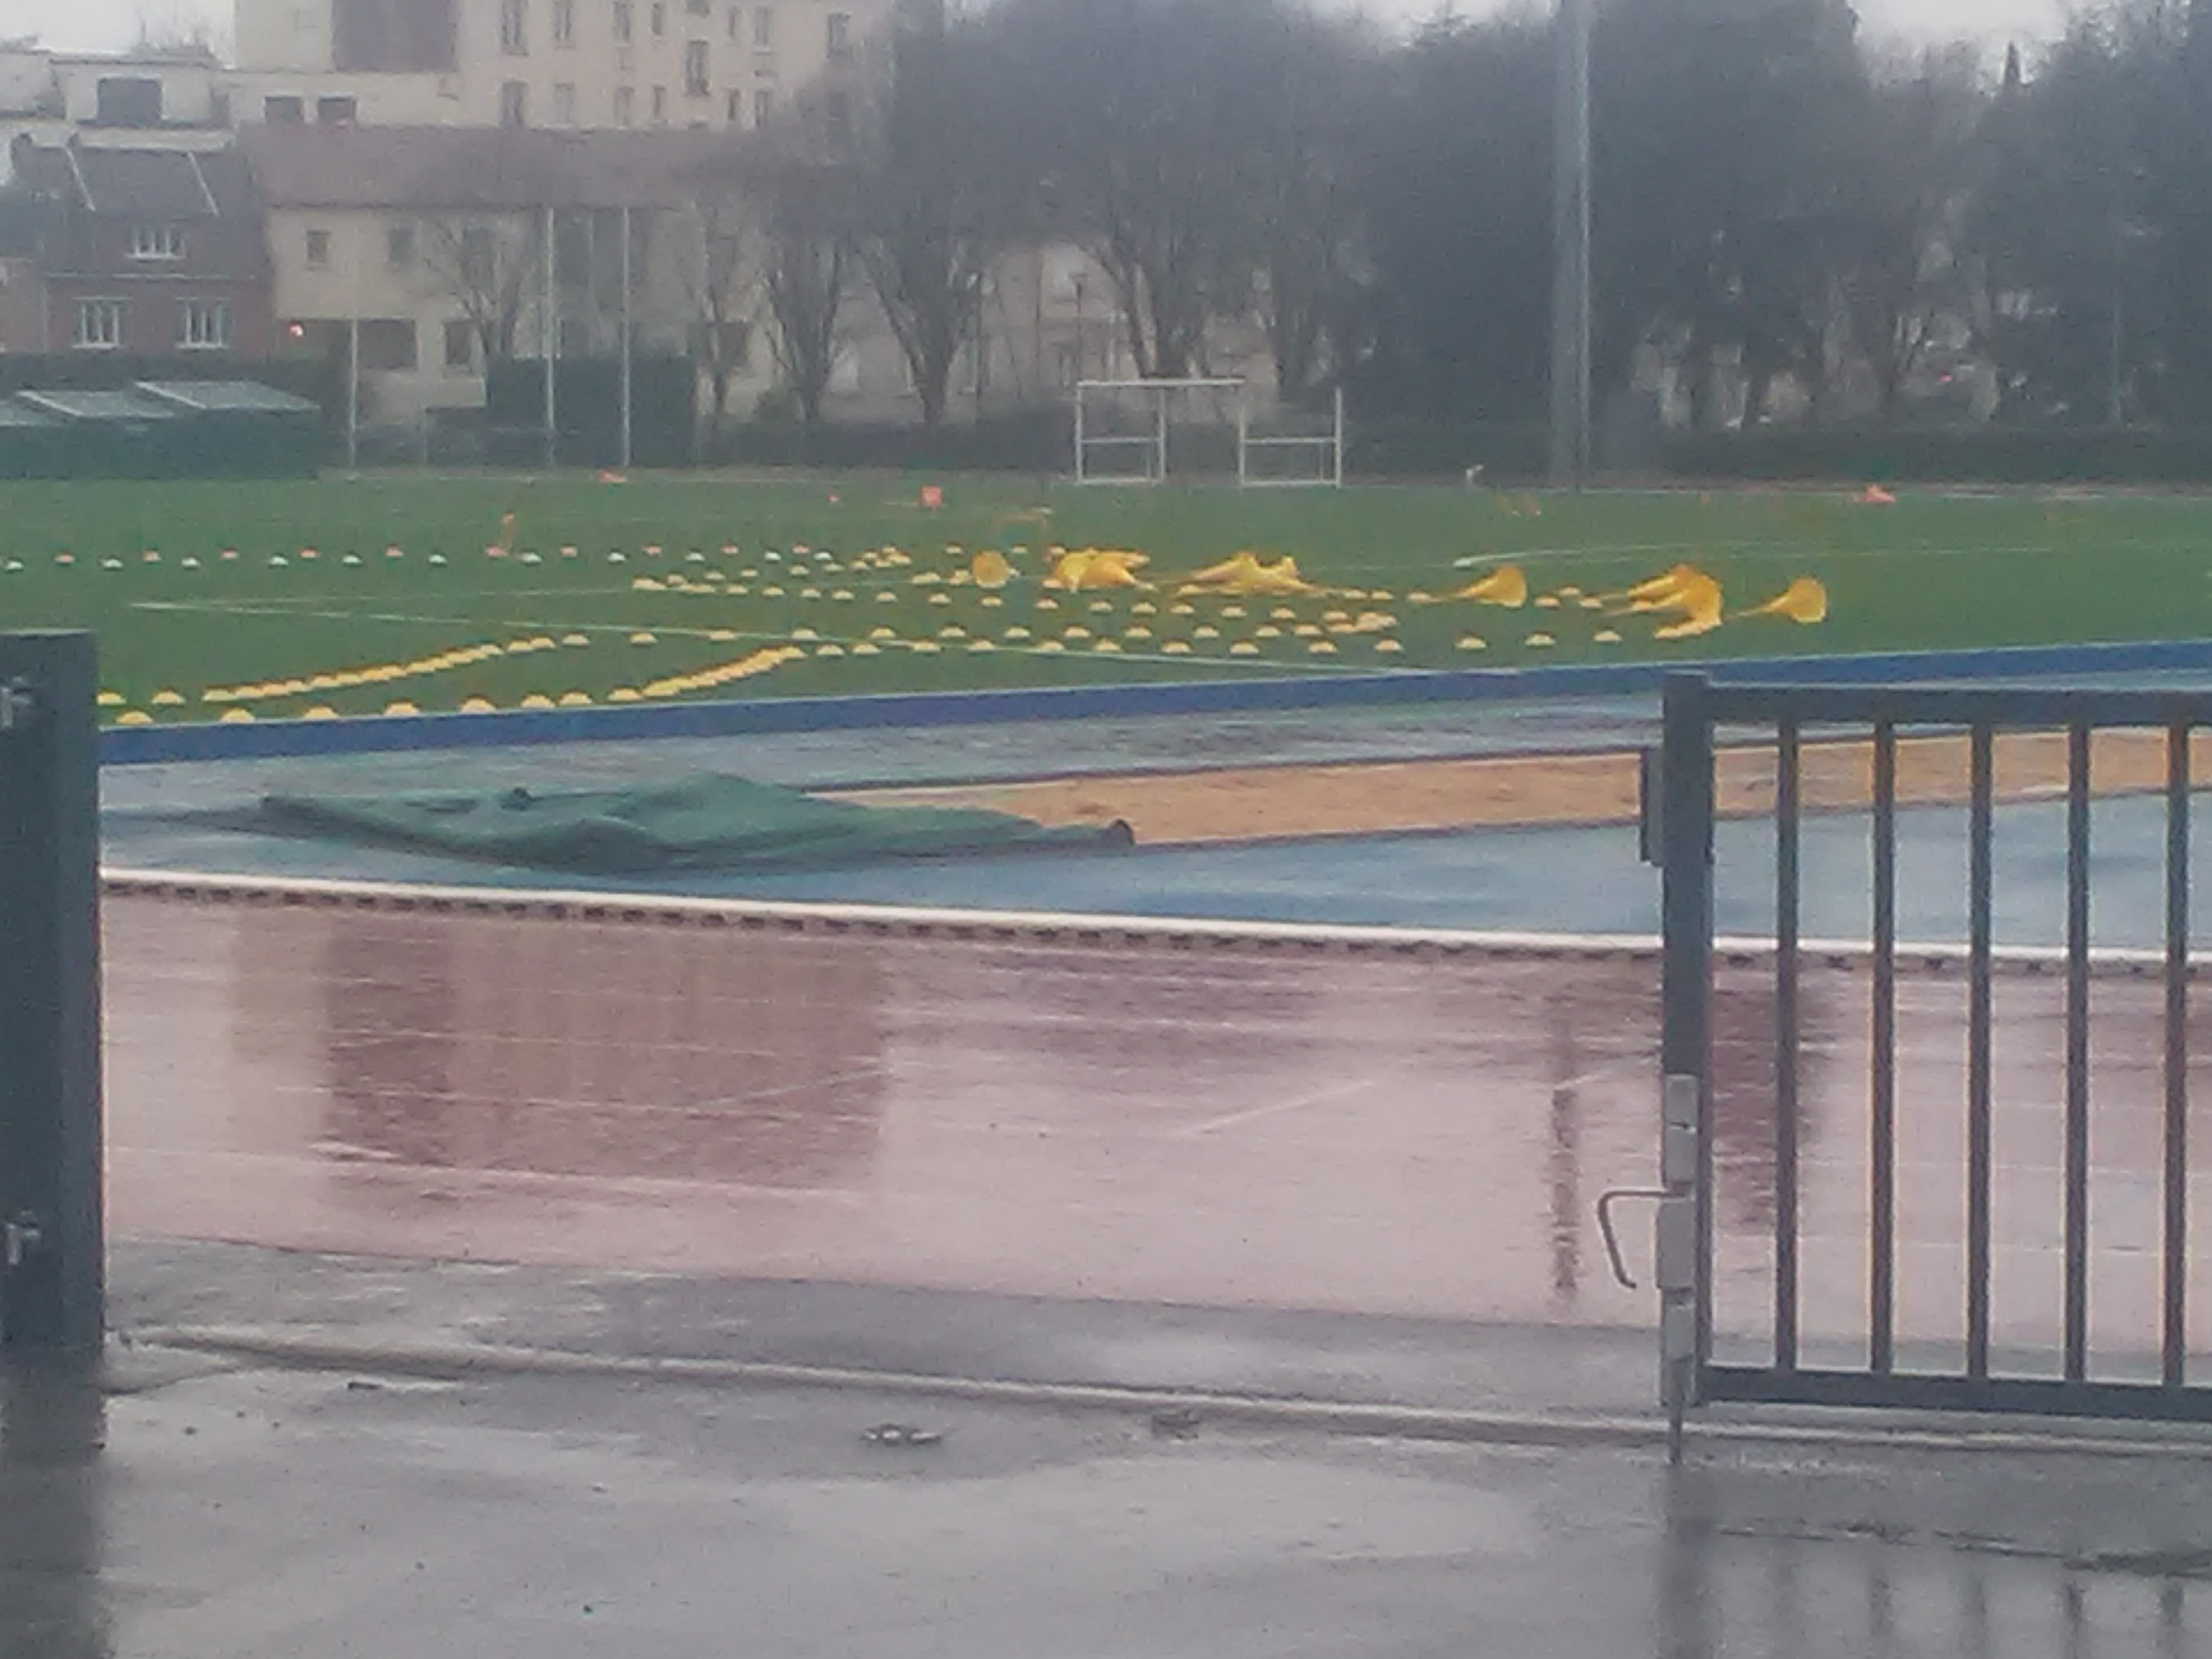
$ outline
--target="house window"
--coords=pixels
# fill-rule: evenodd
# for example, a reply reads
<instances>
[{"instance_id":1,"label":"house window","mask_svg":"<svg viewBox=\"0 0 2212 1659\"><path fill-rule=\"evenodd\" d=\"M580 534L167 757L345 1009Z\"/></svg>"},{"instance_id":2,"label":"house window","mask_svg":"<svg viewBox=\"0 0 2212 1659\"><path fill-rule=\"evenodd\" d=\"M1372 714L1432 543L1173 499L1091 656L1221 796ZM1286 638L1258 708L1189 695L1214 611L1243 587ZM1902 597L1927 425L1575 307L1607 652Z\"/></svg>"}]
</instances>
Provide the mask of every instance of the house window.
<instances>
[{"instance_id":1,"label":"house window","mask_svg":"<svg viewBox=\"0 0 2212 1659\"><path fill-rule=\"evenodd\" d=\"M708 16L711 15L711 0L686 0L685 9L688 15L698 16Z\"/></svg>"},{"instance_id":2,"label":"house window","mask_svg":"<svg viewBox=\"0 0 2212 1659\"><path fill-rule=\"evenodd\" d=\"M849 94L841 89L830 89L824 95L823 110L826 125L830 137L841 139L849 137L852 131L851 105Z\"/></svg>"},{"instance_id":3,"label":"house window","mask_svg":"<svg viewBox=\"0 0 2212 1659\"><path fill-rule=\"evenodd\" d=\"M744 320L727 321L716 325L702 320L690 325L689 346L694 358L719 362L721 367L738 374L748 374L751 368L751 324Z\"/></svg>"},{"instance_id":4,"label":"house window","mask_svg":"<svg viewBox=\"0 0 2212 1659\"><path fill-rule=\"evenodd\" d=\"M89 299L78 301L73 345L81 349L115 349L123 343L125 302L119 299Z\"/></svg>"},{"instance_id":5,"label":"house window","mask_svg":"<svg viewBox=\"0 0 2212 1659\"><path fill-rule=\"evenodd\" d=\"M849 13L832 12L828 15L826 21L826 48L828 56L832 58L843 58L852 56L851 19Z\"/></svg>"},{"instance_id":6,"label":"house window","mask_svg":"<svg viewBox=\"0 0 2212 1659\"><path fill-rule=\"evenodd\" d=\"M753 14L752 44L757 49L772 49L774 43L774 12L771 7L763 5L756 8Z\"/></svg>"},{"instance_id":7,"label":"house window","mask_svg":"<svg viewBox=\"0 0 2212 1659\"><path fill-rule=\"evenodd\" d=\"M491 287L495 280L495 271L497 250L492 230L483 224L464 228L459 245L459 269L465 283L479 289Z\"/></svg>"},{"instance_id":8,"label":"house window","mask_svg":"<svg viewBox=\"0 0 2212 1659\"><path fill-rule=\"evenodd\" d=\"M772 118L774 111L775 94L772 88L760 88L755 89L753 98L754 124L757 127L767 125Z\"/></svg>"},{"instance_id":9,"label":"house window","mask_svg":"<svg viewBox=\"0 0 2212 1659\"><path fill-rule=\"evenodd\" d=\"M734 126L741 125L743 118L743 94L740 90L732 89L726 94L726 119L729 125Z\"/></svg>"},{"instance_id":10,"label":"house window","mask_svg":"<svg viewBox=\"0 0 2212 1659\"><path fill-rule=\"evenodd\" d=\"M740 32L742 12L741 9L734 6L729 9L726 16L726 37L734 42L740 38Z\"/></svg>"},{"instance_id":11,"label":"house window","mask_svg":"<svg viewBox=\"0 0 2212 1659\"><path fill-rule=\"evenodd\" d=\"M509 127L521 127L528 125L527 86L525 82L512 81L502 83L500 92L500 125Z\"/></svg>"},{"instance_id":12,"label":"house window","mask_svg":"<svg viewBox=\"0 0 2212 1659\"><path fill-rule=\"evenodd\" d=\"M305 119L305 106L303 99L296 95L271 95L264 99L264 118L270 125L301 125Z\"/></svg>"},{"instance_id":13,"label":"house window","mask_svg":"<svg viewBox=\"0 0 2212 1659\"><path fill-rule=\"evenodd\" d=\"M233 344L231 310L228 302L221 300L187 300L181 302L177 343L181 349L198 350L225 350Z\"/></svg>"},{"instance_id":14,"label":"house window","mask_svg":"<svg viewBox=\"0 0 2212 1659\"><path fill-rule=\"evenodd\" d=\"M445 368L450 373L466 374L474 368L476 334L473 325L465 319L447 321L443 328L443 361Z\"/></svg>"},{"instance_id":15,"label":"house window","mask_svg":"<svg viewBox=\"0 0 2212 1659\"><path fill-rule=\"evenodd\" d=\"M416 252L416 228L410 225L395 225L386 228L386 266L393 271L404 271L413 265Z\"/></svg>"},{"instance_id":16,"label":"house window","mask_svg":"<svg viewBox=\"0 0 2212 1659\"><path fill-rule=\"evenodd\" d=\"M413 320L404 319L362 319L358 325L361 367L374 372L399 372L413 370L417 365L416 331Z\"/></svg>"},{"instance_id":17,"label":"house window","mask_svg":"<svg viewBox=\"0 0 2212 1659\"><path fill-rule=\"evenodd\" d=\"M614 112L616 124L622 127L629 127L635 125L635 89L626 85L617 88L614 94Z\"/></svg>"},{"instance_id":18,"label":"house window","mask_svg":"<svg viewBox=\"0 0 2212 1659\"><path fill-rule=\"evenodd\" d=\"M664 36L666 31L666 7L664 0L655 0L650 9L650 27L652 34L657 38Z\"/></svg>"},{"instance_id":19,"label":"house window","mask_svg":"<svg viewBox=\"0 0 2212 1659\"><path fill-rule=\"evenodd\" d=\"M562 82L556 84L553 89L553 115L556 125L572 127L576 122L576 90L574 83Z\"/></svg>"},{"instance_id":20,"label":"house window","mask_svg":"<svg viewBox=\"0 0 2212 1659\"><path fill-rule=\"evenodd\" d=\"M709 76L708 42L702 40L692 40L686 43L684 56L684 81L686 95L695 98L703 98L709 94Z\"/></svg>"},{"instance_id":21,"label":"house window","mask_svg":"<svg viewBox=\"0 0 2212 1659\"><path fill-rule=\"evenodd\" d=\"M633 40L634 14L631 0L615 0L612 11L614 38L619 43L628 43Z\"/></svg>"},{"instance_id":22,"label":"house window","mask_svg":"<svg viewBox=\"0 0 2212 1659\"><path fill-rule=\"evenodd\" d=\"M502 53L512 56L527 56L527 0L500 0L500 34Z\"/></svg>"},{"instance_id":23,"label":"house window","mask_svg":"<svg viewBox=\"0 0 2212 1659\"><path fill-rule=\"evenodd\" d=\"M167 224L133 224L131 233L130 257L135 260L154 260L172 261L180 259L184 254L183 234L181 227Z\"/></svg>"},{"instance_id":24,"label":"house window","mask_svg":"<svg viewBox=\"0 0 2212 1659\"><path fill-rule=\"evenodd\" d=\"M305 235L305 252L307 265L312 270L326 270L331 264L331 234L327 229L308 229Z\"/></svg>"},{"instance_id":25,"label":"house window","mask_svg":"<svg viewBox=\"0 0 2212 1659\"><path fill-rule=\"evenodd\" d=\"M566 48L574 46L575 14L574 0L553 0L551 28L554 45L557 47Z\"/></svg>"},{"instance_id":26,"label":"house window","mask_svg":"<svg viewBox=\"0 0 2212 1659\"><path fill-rule=\"evenodd\" d=\"M356 123L358 116L357 100L351 95L319 97L317 104L317 121L323 125L351 125Z\"/></svg>"},{"instance_id":27,"label":"house window","mask_svg":"<svg viewBox=\"0 0 2212 1659\"><path fill-rule=\"evenodd\" d=\"M665 124L666 119L667 100L667 88L663 86L654 86L651 90L652 116L654 124Z\"/></svg>"},{"instance_id":28,"label":"house window","mask_svg":"<svg viewBox=\"0 0 2212 1659\"><path fill-rule=\"evenodd\" d=\"M95 125L105 126L149 128L160 126L163 119L162 87L159 79L134 77L102 77L95 87Z\"/></svg>"}]
</instances>

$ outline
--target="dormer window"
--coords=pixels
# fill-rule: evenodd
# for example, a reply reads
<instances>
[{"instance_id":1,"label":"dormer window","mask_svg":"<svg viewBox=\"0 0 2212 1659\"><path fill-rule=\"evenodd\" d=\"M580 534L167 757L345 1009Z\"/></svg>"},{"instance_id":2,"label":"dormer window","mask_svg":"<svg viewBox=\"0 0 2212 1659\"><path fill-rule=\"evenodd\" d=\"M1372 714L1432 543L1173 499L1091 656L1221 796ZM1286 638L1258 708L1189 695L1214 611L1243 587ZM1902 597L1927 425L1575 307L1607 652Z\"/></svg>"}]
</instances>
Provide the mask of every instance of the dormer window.
<instances>
[{"instance_id":1,"label":"dormer window","mask_svg":"<svg viewBox=\"0 0 2212 1659\"><path fill-rule=\"evenodd\" d=\"M184 252L183 234L180 227L170 224L142 224L132 225L131 234L130 255L134 260L169 261L182 259Z\"/></svg>"}]
</instances>

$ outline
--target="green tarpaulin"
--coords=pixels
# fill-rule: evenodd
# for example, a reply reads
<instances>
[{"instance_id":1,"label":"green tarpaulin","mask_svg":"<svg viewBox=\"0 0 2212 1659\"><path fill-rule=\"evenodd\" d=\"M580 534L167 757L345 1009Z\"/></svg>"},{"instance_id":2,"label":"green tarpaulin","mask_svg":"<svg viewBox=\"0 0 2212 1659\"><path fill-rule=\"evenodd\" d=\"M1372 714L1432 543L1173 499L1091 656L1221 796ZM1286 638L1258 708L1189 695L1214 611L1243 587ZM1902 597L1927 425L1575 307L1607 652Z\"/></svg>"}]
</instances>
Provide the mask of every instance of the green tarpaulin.
<instances>
[{"instance_id":1,"label":"green tarpaulin","mask_svg":"<svg viewBox=\"0 0 2212 1659\"><path fill-rule=\"evenodd\" d=\"M271 795L251 817L252 827L266 831L400 847L505 864L584 873L623 874L666 870L769 871L918 857L947 857L1012 851L1127 848L1133 839L1127 824L1048 828L1018 816L978 810L870 805L830 800L733 777L708 775L647 788L540 794L520 789L482 793L391 796Z\"/></svg>"}]
</instances>

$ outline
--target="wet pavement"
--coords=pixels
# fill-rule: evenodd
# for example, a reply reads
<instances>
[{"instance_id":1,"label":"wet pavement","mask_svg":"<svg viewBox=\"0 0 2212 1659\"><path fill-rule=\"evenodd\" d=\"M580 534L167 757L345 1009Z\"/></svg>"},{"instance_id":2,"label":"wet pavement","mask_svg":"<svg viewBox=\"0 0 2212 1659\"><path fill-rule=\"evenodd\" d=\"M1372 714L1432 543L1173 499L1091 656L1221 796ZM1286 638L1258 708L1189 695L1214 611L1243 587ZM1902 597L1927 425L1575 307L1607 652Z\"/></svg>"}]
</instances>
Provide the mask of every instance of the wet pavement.
<instances>
[{"instance_id":1,"label":"wet pavement","mask_svg":"<svg viewBox=\"0 0 2212 1659\"><path fill-rule=\"evenodd\" d=\"M1286 1656L1518 1654L1549 1659L2080 1659L2081 1655L2179 1659L2212 1646L2211 1489L2201 1457L1709 1447L1680 1473L1648 1453L1421 1444L866 1394L526 1376L459 1381L246 1369L178 1372L118 1396L20 1370L0 1379L0 1654L9 1659L269 1659L307 1654L686 1659L740 1653L883 1659L954 1654L984 1659L1285 1659ZM933 1443L886 1448L866 1437L885 1421L920 1426Z\"/></svg>"},{"instance_id":2,"label":"wet pavement","mask_svg":"<svg viewBox=\"0 0 2212 1659\"><path fill-rule=\"evenodd\" d=\"M490 902L276 902L115 893L106 902L113 1350L104 1385L0 1364L0 1659L816 1655L848 1659L1526 1654L1546 1659L2182 1659L2212 1649L2212 1440L2126 1437L2093 1453L2049 1440L1879 1442L1896 1422L1712 1413L1674 1473L1652 1446L1650 1297L1612 1284L1591 1220L1597 1192L1651 1176L1656 963L1645 950L1018 923L951 926ZM2100 1374L2130 1374L2154 1329L2158 985L2115 971L2095 984L2092 1309ZM1963 984L1916 961L1901 988L1900 1328L1909 1363L1952 1357L1960 1316ZM1864 1300L1866 977L1815 953L1802 989L1808 1357L1849 1351ZM1999 981L1996 1331L2008 1367L2048 1369L2057 1297L2057 985L2021 970ZM1715 1008L1721 1316L1729 1346L1755 1352L1771 1285L1771 974L1753 959L1723 966ZM1480 1434L1423 1441L1229 1413L1219 1395L1277 1407L1339 1403L1497 1419ZM1187 1392L1189 1411L1075 1401L1099 1389ZM843 1386L770 1387L764 1365L841 1372ZM668 1358L728 1366L678 1378L638 1369ZM299 1364L240 1361L258 1333ZM926 1444L878 1444L884 1424L920 1427Z\"/></svg>"},{"instance_id":3,"label":"wet pavement","mask_svg":"<svg viewBox=\"0 0 2212 1659\"><path fill-rule=\"evenodd\" d=\"M1086 929L715 927L714 911L590 918L548 911L264 903L137 896L108 901L111 1203L117 1232L331 1251L911 1286L1010 1295L1602 1328L1646 1325L1650 1296L1613 1283L1593 1224L1598 1194L1651 1177L1656 963L1632 949L1340 946L1189 930L1152 938ZM2095 987L2091 1313L2101 1374L2136 1376L2157 1329L2159 985L2121 974ZM1963 1329L1963 983L1912 965L1900 993L1899 1336L1915 1358L1953 1353ZM2031 1375L2050 1363L2060 1277L2058 984L2017 973L1997 988L1995 1337ZM1856 966L1815 962L1801 989L1805 1329L1817 1356L1864 1330L1868 980ZM1755 962L1723 969L1715 1012L1719 1316L1733 1348L1755 1351L1771 1295L1771 973ZM2198 1285L2212 1285L2212 1234L2197 1230ZM2202 1103L2212 1030L2195 1042Z\"/></svg>"}]
</instances>

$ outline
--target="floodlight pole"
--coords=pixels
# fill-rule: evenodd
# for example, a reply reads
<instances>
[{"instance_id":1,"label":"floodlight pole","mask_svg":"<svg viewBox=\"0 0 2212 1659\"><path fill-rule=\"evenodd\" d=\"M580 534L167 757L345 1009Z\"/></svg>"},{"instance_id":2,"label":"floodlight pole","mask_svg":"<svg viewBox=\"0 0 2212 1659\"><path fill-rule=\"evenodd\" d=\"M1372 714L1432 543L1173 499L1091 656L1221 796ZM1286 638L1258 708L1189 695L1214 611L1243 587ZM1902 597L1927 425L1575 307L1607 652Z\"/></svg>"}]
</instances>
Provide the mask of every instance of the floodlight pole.
<instances>
[{"instance_id":1,"label":"floodlight pole","mask_svg":"<svg viewBox=\"0 0 2212 1659\"><path fill-rule=\"evenodd\" d=\"M1591 194L1592 151L1590 99L1591 0L1557 0L1555 15L1557 76L1554 156L1554 255L1551 391L1551 472L1553 481L1580 489L1591 469L1592 333Z\"/></svg>"},{"instance_id":2,"label":"floodlight pole","mask_svg":"<svg viewBox=\"0 0 2212 1659\"><path fill-rule=\"evenodd\" d=\"M633 442L632 238L631 209L626 204L620 210L622 245L620 265L621 287L620 307L620 428L619 466L625 471L632 466ZM722 343L714 342L717 351Z\"/></svg>"},{"instance_id":3,"label":"floodlight pole","mask_svg":"<svg viewBox=\"0 0 2212 1659\"><path fill-rule=\"evenodd\" d=\"M360 320L357 298L347 326L347 404L344 432L346 465L349 471L358 466L358 439L361 384Z\"/></svg>"},{"instance_id":4,"label":"floodlight pole","mask_svg":"<svg viewBox=\"0 0 2212 1659\"><path fill-rule=\"evenodd\" d=\"M544 428L544 465L549 471L557 465L556 393L555 381L555 356L556 349L555 216L553 208L549 203L543 210L542 295L540 330L544 373L543 415Z\"/></svg>"}]
</instances>

